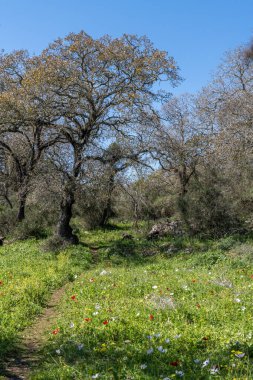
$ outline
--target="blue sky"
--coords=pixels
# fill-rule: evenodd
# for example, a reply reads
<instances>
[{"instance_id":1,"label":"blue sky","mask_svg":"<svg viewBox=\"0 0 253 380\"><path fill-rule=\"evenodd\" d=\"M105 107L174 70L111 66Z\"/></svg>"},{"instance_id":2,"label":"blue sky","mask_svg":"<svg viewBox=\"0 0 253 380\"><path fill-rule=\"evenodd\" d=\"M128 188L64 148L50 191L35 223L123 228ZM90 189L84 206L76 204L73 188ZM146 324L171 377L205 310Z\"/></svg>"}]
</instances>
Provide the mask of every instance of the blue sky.
<instances>
[{"instance_id":1,"label":"blue sky","mask_svg":"<svg viewBox=\"0 0 253 380\"><path fill-rule=\"evenodd\" d=\"M202 86L207 84L220 61L224 52L243 44L247 44L253 36L253 0L88 0L0 0L0 48L9 51L22 48L27 49L32 53L38 53L57 37L63 37L70 32L77 32L82 29L95 38L107 34L117 37L124 33L143 35L147 35L159 49L165 50L176 59L185 80L173 93L192 92L197 92Z\"/></svg>"}]
</instances>

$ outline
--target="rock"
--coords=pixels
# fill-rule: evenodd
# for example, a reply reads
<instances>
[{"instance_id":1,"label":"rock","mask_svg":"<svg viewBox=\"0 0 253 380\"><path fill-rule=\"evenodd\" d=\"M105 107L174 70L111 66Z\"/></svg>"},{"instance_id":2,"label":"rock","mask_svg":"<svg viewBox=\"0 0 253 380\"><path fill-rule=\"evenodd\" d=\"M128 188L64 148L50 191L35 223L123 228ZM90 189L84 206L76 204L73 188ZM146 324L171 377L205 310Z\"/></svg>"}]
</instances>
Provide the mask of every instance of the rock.
<instances>
[{"instance_id":1,"label":"rock","mask_svg":"<svg viewBox=\"0 0 253 380\"><path fill-rule=\"evenodd\" d=\"M148 234L147 238L150 239L152 239L169 235L177 236L181 236L183 233L181 223L178 221L170 221L172 222L167 222L156 224L154 225Z\"/></svg>"}]
</instances>

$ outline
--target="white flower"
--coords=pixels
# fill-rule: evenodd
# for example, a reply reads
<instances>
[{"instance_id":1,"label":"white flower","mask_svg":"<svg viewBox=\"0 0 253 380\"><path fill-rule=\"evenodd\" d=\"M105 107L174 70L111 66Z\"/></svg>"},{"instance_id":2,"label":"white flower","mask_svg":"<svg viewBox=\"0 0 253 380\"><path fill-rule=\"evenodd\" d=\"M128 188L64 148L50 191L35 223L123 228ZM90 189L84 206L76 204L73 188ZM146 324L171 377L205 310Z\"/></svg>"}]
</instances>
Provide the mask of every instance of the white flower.
<instances>
[{"instance_id":1,"label":"white flower","mask_svg":"<svg viewBox=\"0 0 253 380\"><path fill-rule=\"evenodd\" d=\"M100 309L102 307L98 304L96 304L95 307L96 310Z\"/></svg>"},{"instance_id":2,"label":"white flower","mask_svg":"<svg viewBox=\"0 0 253 380\"><path fill-rule=\"evenodd\" d=\"M153 338L151 337L153 336L149 335L148 334L147 339L151 340Z\"/></svg>"},{"instance_id":3,"label":"white flower","mask_svg":"<svg viewBox=\"0 0 253 380\"><path fill-rule=\"evenodd\" d=\"M175 339L179 339L181 336L181 334L179 334L174 337Z\"/></svg>"},{"instance_id":4,"label":"white flower","mask_svg":"<svg viewBox=\"0 0 253 380\"><path fill-rule=\"evenodd\" d=\"M153 353L155 351L153 350L155 349L151 348L147 350L147 354L149 355Z\"/></svg>"},{"instance_id":5,"label":"white flower","mask_svg":"<svg viewBox=\"0 0 253 380\"><path fill-rule=\"evenodd\" d=\"M240 303L241 301L238 297L237 299L236 297L235 302Z\"/></svg>"},{"instance_id":6,"label":"white flower","mask_svg":"<svg viewBox=\"0 0 253 380\"><path fill-rule=\"evenodd\" d=\"M146 369L147 368L147 364L141 364L140 367L142 369Z\"/></svg>"},{"instance_id":7,"label":"white flower","mask_svg":"<svg viewBox=\"0 0 253 380\"><path fill-rule=\"evenodd\" d=\"M78 276L76 275L74 275L75 280Z\"/></svg>"},{"instance_id":8,"label":"white flower","mask_svg":"<svg viewBox=\"0 0 253 380\"><path fill-rule=\"evenodd\" d=\"M72 321L69 326L71 328L73 328L74 327L74 323Z\"/></svg>"},{"instance_id":9,"label":"white flower","mask_svg":"<svg viewBox=\"0 0 253 380\"><path fill-rule=\"evenodd\" d=\"M175 374L180 377L183 377L184 376L184 372L182 371L175 371Z\"/></svg>"},{"instance_id":10,"label":"white flower","mask_svg":"<svg viewBox=\"0 0 253 380\"><path fill-rule=\"evenodd\" d=\"M93 312L92 315L95 315L93 316L100 314L97 312Z\"/></svg>"},{"instance_id":11,"label":"white flower","mask_svg":"<svg viewBox=\"0 0 253 380\"><path fill-rule=\"evenodd\" d=\"M166 340L165 338L165 343L170 343L170 339L168 337Z\"/></svg>"},{"instance_id":12,"label":"white flower","mask_svg":"<svg viewBox=\"0 0 253 380\"><path fill-rule=\"evenodd\" d=\"M171 294L170 292L170 296L173 296L174 295L173 291Z\"/></svg>"},{"instance_id":13,"label":"white flower","mask_svg":"<svg viewBox=\"0 0 253 380\"><path fill-rule=\"evenodd\" d=\"M58 348L55 352L59 355L61 354L60 348L59 350Z\"/></svg>"},{"instance_id":14,"label":"white flower","mask_svg":"<svg viewBox=\"0 0 253 380\"><path fill-rule=\"evenodd\" d=\"M79 351L83 349L84 345L85 344L78 344L77 347Z\"/></svg>"},{"instance_id":15,"label":"white flower","mask_svg":"<svg viewBox=\"0 0 253 380\"><path fill-rule=\"evenodd\" d=\"M245 353L238 353L234 355L238 358L243 358L245 355Z\"/></svg>"},{"instance_id":16,"label":"white flower","mask_svg":"<svg viewBox=\"0 0 253 380\"><path fill-rule=\"evenodd\" d=\"M168 352L167 351L167 349L165 349L161 346L160 346L156 348L158 349L158 351L162 353Z\"/></svg>"},{"instance_id":17,"label":"white flower","mask_svg":"<svg viewBox=\"0 0 253 380\"><path fill-rule=\"evenodd\" d=\"M202 368L207 367L205 366L209 365L210 361L211 360L207 359L203 362L202 367Z\"/></svg>"},{"instance_id":18,"label":"white flower","mask_svg":"<svg viewBox=\"0 0 253 380\"><path fill-rule=\"evenodd\" d=\"M198 359L194 359L194 363L196 364L200 364L201 361Z\"/></svg>"},{"instance_id":19,"label":"white flower","mask_svg":"<svg viewBox=\"0 0 253 380\"><path fill-rule=\"evenodd\" d=\"M100 275L106 275L108 272L106 270L102 270L100 273Z\"/></svg>"},{"instance_id":20,"label":"white flower","mask_svg":"<svg viewBox=\"0 0 253 380\"><path fill-rule=\"evenodd\" d=\"M217 366L213 366L210 370L210 374L215 374L219 372L219 368Z\"/></svg>"},{"instance_id":21,"label":"white flower","mask_svg":"<svg viewBox=\"0 0 253 380\"><path fill-rule=\"evenodd\" d=\"M92 379L96 379L101 375L98 373L94 375L93 374Z\"/></svg>"},{"instance_id":22,"label":"white flower","mask_svg":"<svg viewBox=\"0 0 253 380\"><path fill-rule=\"evenodd\" d=\"M155 285L151 287L154 289L157 289L157 286Z\"/></svg>"},{"instance_id":23,"label":"white flower","mask_svg":"<svg viewBox=\"0 0 253 380\"><path fill-rule=\"evenodd\" d=\"M178 272L180 270L177 268L176 267L175 272Z\"/></svg>"},{"instance_id":24,"label":"white flower","mask_svg":"<svg viewBox=\"0 0 253 380\"><path fill-rule=\"evenodd\" d=\"M162 335L159 333L158 333L153 335L157 338L158 338Z\"/></svg>"},{"instance_id":25,"label":"white flower","mask_svg":"<svg viewBox=\"0 0 253 380\"><path fill-rule=\"evenodd\" d=\"M140 316L140 312L139 311L136 315L136 317Z\"/></svg>"},{"instance_id":26,"label":"white flower","mask_svg":"<svg viewBox=\"0 0 253 380\"><path fill-rule=\"evenodd\" d=\"M241 308L242 311L245 311L246 309L245 305L244 307L243 305Z\"/></svg>"},{"instance_id":27,"label":"white flower","mask_svg":"<svg viewBox=\"0 0 253 380\"><path fill-rule=\"evenodd\" d=\"M184 290L188 290L189 289L187 285L183 285L182 287Z\"/></svg>"}]
</instances>

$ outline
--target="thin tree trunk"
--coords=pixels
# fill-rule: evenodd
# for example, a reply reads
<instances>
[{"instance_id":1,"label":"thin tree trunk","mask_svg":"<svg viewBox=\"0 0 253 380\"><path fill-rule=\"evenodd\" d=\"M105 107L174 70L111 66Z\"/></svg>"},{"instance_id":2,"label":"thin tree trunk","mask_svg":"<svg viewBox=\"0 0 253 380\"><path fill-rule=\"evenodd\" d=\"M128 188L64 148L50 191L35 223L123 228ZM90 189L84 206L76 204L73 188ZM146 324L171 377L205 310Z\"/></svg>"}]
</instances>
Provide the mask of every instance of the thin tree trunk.
<instances>
[{"instance_id":1,"label":"thin tree trunk","mask_svg":"<svg viewBox=\"0 0 253 380\"><path fill-rule=\"evenodd\" d=\"M114 187L114 179L115 173L114 173L110 176L109 180L108 195L108 196L104 210L101 218L100 225L101 227L105 226L108 221L109 218L113 215L112 206L112 194Z\"/></svg>"}]
</instances>

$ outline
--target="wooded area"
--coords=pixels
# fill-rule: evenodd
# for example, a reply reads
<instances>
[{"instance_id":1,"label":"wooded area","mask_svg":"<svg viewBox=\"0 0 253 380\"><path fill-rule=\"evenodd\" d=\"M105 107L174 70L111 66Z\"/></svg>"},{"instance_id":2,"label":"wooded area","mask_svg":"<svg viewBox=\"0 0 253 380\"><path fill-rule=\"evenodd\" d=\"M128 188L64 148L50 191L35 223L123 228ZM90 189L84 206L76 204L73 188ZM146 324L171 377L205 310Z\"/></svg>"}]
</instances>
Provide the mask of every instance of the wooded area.
<instances>
[{"instance_id":1,"label":"wooded area","mask_svg":"<svg viewBox=\"0 0 253 380\"><path fill-rule=\"evenodd\" d=\"M78 238L73 217L85 223L86 228L105 226L111 217L121 220L157 220L162 219L179 221L185 233L191 235L220 236L234 232L243 233L252 229L253 196L252 192L253 178L253 135L252 131L253 113L253 71L252 48L240 47L225 55L211 83L197 95L186 94L178 97L163 89L163 82L169 83L171 89L181 82L179 69L174 59L165 52L155 48L148 38L127 35L114 39L108 36L95 40L83 31L55 41L39 55L30 57L27 51L16 51L0 55L0 234L21 238L54 234L61 240L77 244Z\"/></svg>"}]
</instances>

